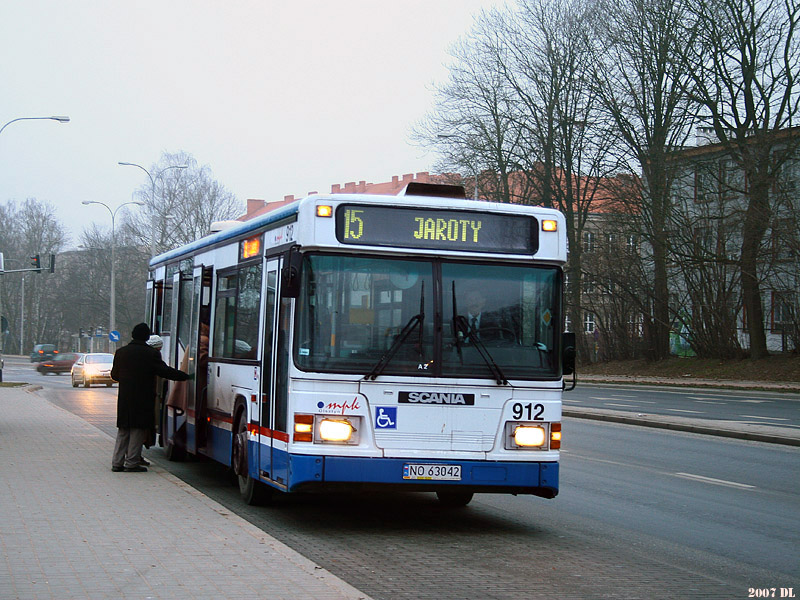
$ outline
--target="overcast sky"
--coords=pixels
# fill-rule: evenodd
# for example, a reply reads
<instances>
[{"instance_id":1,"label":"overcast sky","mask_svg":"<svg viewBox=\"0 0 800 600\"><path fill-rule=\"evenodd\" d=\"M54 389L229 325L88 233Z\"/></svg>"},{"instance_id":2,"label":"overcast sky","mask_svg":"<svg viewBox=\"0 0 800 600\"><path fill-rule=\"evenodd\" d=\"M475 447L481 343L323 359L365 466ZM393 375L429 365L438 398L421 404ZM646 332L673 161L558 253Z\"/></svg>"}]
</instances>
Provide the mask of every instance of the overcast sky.
<instances>
[{"instance_id":1,"label":"overcast sky","mask_svg":"<svg viewBox=\"0 0 800 600\"><path fill-rule=\"evenodd\" d=\"M469 29L479 10L502 4L502 0L161 0L157 1L75 0L4 0L0 5L0 126L17 117L68 115L71 122L23 121L10 124L0 136L0 201L34 198L53 204L75 243L84 224L94 221L106 228L111 224L108 212L101 207L80 205L82 200L103 201L113 208L131 199L132 193L149 179L140 169L116 165L120 160L149 167L165 152L188 152L244 204L247 198L275 200L312 191L329 192L331 184L363 180L377 183L398 175L431 170L435 156L410 143L410 129L433 107L432 85L447 78L448 48Z\"/></svg>"}]
</instances>

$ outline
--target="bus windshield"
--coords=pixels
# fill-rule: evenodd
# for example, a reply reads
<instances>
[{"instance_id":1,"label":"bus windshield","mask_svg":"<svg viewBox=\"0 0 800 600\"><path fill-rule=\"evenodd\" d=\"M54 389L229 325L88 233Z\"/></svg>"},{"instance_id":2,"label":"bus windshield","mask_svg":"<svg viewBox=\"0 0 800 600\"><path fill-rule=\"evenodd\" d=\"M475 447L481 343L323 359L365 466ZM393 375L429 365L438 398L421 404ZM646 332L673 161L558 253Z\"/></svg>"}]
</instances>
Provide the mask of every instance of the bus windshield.
<instances>
[{"instance_id":1,"label":"bus windshield","mask_svg":"<svg viewBox=\"0 0 800 600\"><path fill-rule=\"evenodd\" d=\"M298 327L294 351L296 364L302 369L310 371L392 375L408 375L498 379L539 379L555 377L558 373L557 345L560 322L560 277L558 268L422 259L408 259L311 254L304 257L302 289L298 304Z\"/></svg>"}]
</instances>

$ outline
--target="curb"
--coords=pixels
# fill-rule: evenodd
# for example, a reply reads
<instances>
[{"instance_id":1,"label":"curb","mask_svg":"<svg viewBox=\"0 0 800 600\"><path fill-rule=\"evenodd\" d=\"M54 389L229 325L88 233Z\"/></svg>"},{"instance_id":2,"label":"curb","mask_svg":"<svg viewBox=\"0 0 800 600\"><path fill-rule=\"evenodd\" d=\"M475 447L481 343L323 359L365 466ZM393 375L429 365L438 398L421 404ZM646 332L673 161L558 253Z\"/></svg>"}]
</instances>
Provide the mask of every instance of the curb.
<instances>
[{"instance_id":1,"label":"curb","mask_svg":"<svg viewBox=\"0 0 800 600\"><path fill-rule=\"evenodd\" d=\"M695 420L666 417L651 418L615 411L595 411L588 409L562 409L562 416L580 419L610 422L708 435L791 446L800 446L800 437L785 435L780 428L760 426L763 431L755 431L739 428L733 429L723 427L728 421L710 421L706 424Z\"/></svg>"},{"instance_id":2,"label":"curb","mask_svg":"<svg viewBox=\"0 0 800 600\"><path fill-rule=\"evenodd\" d=\"M757 381L743 381L700 379L687 378L683 379L651 377L587 375L578 376L578 386L582 383L593 384L628 385L651 385L671 387L704 388L710 388L732 390L748 390L800 394L800 382L782 382L778 383Z\"/></svg>"}]
</instances>

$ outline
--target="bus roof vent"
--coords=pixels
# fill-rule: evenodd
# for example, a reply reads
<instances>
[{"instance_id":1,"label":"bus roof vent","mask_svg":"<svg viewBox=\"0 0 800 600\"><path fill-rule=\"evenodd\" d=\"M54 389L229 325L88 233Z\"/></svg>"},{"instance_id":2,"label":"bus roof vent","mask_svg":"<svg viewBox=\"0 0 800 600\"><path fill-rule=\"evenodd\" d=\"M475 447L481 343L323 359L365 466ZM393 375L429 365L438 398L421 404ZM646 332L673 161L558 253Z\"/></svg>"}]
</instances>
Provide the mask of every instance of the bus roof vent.
<instances>
[{"instance_id":1,"label":"bus roof vent","mask_svg":"<svg viewBox=\"0 0 800 600\"><path fill-rule=\"evenodd\" d=\"M465 199L466 195L464 187L459 185L436 184L415 182L409 182L398 194L398 196L422 196L439 197Z\"/></svg>"},{"instance_id":2,"label":"bus roof vent","mask_svg":"<svg viewBox=\"0 0 800 600\"><path fill-rule=\"evenodd\" d=\"M211 223L209 233L216 233L230 228L241 224L241 221L233 220L225 220L223 221L216 221Z\"/></svg>"}]
</instances>

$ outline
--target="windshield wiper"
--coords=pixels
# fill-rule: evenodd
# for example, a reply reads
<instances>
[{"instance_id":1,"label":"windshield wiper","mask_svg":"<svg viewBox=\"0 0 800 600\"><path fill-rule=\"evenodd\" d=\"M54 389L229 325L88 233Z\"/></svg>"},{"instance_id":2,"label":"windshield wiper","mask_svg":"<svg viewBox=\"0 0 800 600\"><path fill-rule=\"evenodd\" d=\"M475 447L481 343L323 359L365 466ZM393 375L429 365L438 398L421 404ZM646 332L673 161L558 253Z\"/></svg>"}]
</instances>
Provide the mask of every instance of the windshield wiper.
<instances>
[{"instance_id":1,"label":"windshield wiper","mask_svg":"<svg viewBox=\"0 0 800 600\"><path fill-rule=\"evenodd\" d=\"M508 381L500 368L494 360L486 347L476 334L470 328L467 319L462 315L455 315L454 320L458 333L465 332L487 365L494 376L498 385L508 385Z\"/></svg>"},{"instance_id":2,"label":"windshield wiper","mask_svg":"<svg viewBox=\"0 0 800 600\"><path fill-rule=\"evenodd\" d=\"M455 279L452 282L452 292L453 318L453 328L452 328L454 339L454 343L461 363L463 366L463 356L461 346L461 340L459 336L460 330L459 332L458 321L457 298L456 294Z\"/></svg>"},{"instance_id":3,"label":"windshield wiper","mask_svg":"<svg viewBox=\"0 0 800 600\"><path fill-rule=\"evenodd\" d=\"M383 371L405 341L418 325L420 329L418 347L418 351L422 356L422 347L423 325L425 316L424 307L424 280L422 284L420 306L420 312L412 317L408 321L387 351L381 357L369 373L363 378L366 380L375 380Z\"/></svg>"}]
</instances>

